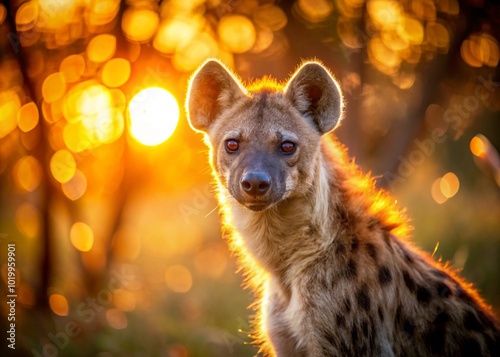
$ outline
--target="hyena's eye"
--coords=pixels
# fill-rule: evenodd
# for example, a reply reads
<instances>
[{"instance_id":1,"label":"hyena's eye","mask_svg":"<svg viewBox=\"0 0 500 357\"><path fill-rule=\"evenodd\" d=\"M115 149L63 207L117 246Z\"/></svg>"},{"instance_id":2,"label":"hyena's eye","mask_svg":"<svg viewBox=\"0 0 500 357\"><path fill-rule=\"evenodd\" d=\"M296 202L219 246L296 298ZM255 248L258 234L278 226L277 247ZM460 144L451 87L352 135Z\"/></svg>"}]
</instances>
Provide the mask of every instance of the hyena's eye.
<instances>
[{"instance_id":1,"label":"hyena's eye","mask_svg":"<svg viewBox=\"0 0 500 357\"><path fill-rule=\"evenodd\" d=\"M297 146L293 143L288 141L282 142L280 148L282 152L286 154L290 154L294 152L296 147Z\"/></svg>"},{"instance_id":2,"label":"hyena's eye","mask_svg":"<svg viewBox=\"0 0 500 357\"><path fill-rule=\"evenodd\" d=\"M236 140L232 139L225 141L225 147L227 152L231 153L237 151L239 148L239 142Z\"/></svg>"}]
</instances>

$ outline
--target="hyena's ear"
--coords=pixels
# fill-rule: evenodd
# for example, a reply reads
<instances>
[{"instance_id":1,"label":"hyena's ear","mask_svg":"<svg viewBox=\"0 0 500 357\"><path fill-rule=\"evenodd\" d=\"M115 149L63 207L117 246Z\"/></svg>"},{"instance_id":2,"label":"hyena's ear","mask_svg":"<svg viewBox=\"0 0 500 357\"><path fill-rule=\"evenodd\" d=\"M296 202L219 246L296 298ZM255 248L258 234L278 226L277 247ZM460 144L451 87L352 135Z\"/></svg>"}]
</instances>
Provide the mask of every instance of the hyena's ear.
<instances>
[{"instance_id":1,"label":"hyena's ear","mask_svg":"<svg viewBox=\"0 0 500 357\"><path fill-rule=\"evenodd\" d=\"M194 73L189 86L186 104L189 120L192 127L196 130L206 132L215 119L237 99L245 95L245 90L241 84L231 73L226 67L216 60L208 60Z\"/></svg>"},{"instance_id":2,"label":"hyena's ear","mask_svg":"<svg viewBox=\"0 0 500 357\"><path fill-rule=\"evenodd\" d=\"M317 62L307 62L298 69L288 82L285 88L285 96L292 102L293 106L323 134L333 130L338 124L342 116L343 106L342 95L339 86L327 69Z\"/></svg>"}]
</instances>

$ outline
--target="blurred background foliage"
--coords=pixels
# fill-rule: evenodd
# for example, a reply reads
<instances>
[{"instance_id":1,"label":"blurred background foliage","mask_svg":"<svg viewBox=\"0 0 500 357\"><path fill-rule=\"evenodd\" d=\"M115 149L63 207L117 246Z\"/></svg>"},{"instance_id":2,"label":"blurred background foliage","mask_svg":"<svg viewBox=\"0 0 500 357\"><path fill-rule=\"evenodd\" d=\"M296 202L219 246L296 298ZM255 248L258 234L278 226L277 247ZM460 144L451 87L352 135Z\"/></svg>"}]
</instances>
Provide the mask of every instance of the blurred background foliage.
<instances>
[{"instance_id":1,"label":"blurred background foliage","mask_svg":"<svg viewBox=\"0 0 500 357\"><path fill-rule=\"evenodd\" d=\"M500 308L500 161L497 149L500 145L500 79L499 70L500 4L485 0L300 0L292 1L254 0L121 1L115 0L0 1L0 252L2 302L7 294L7 243L16 243L16 350L9 350L4 338L0 350L16 356L254 356L257 352L249 335L250 293L241 289L237 267L221 237L206 152L200 137L189 129L182 106L190 73L208 57L218 57L247 81L267 74L284 81L302 59L319 58L335 73L345 92L347 115L337 135L364 169L372 172L380 186L390 190L413 219L415 243L448 262L475 284L497 312ZM1 331L7 331L8 304L1 303Z\"/></svg>"}]
</instances>

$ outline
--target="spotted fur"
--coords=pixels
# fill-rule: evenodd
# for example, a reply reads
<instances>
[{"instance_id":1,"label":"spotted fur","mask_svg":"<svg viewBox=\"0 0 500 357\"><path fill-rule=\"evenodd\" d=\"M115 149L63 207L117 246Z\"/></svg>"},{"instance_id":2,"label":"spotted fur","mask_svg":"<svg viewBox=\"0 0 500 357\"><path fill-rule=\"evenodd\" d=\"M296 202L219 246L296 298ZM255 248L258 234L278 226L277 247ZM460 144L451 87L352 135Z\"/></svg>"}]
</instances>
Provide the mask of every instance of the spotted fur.
<instances>
[{"instance_id":1,"label":"spotted fur","mask_svg":"<svg viewBox=\"0 0 500 357\"><path fill-rule=\"evenodd\" d=\"M346 151L328 132L337 126L342 116L342 97L339 87L329 72L320 63L310 62L303 64L283 87L267 80L247 88L219 62L209 61L196 72L190 83L187 105L191 126L196 130L204 132L210 149L210 159L218 186L218 197L230 245L239 257L248 278L248 284L256 293L256 335L264 355L284 357L311 356L499 356L499 326L492 313L472 287L455 273L409 243L407 220L386 193L376 189L372 178L362 173L346 155ZM240 183L246 172L257 169L270 177L270 191L258 197L244 192ZM283 140L294 141L297 151L287 156L277 149ZM223 147L228 139L237 140L238 151L230 152Z\"/></svg>"}]
</instances>

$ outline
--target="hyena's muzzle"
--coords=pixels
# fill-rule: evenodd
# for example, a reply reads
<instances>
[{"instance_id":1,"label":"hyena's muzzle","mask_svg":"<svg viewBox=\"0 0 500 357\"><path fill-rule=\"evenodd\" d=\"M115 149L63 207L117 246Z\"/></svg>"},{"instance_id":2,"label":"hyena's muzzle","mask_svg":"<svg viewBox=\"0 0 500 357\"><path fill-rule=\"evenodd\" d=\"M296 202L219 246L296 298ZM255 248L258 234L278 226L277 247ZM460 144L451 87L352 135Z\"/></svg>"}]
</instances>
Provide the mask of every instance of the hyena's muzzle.
<instances>
[{"instance_id":1,"label":"hyena's muzzle","mask_svg":"<svg viewBox=\"0 0 500 357\"><path fill-rule=\"evenodd\" d=\"M228 190L233 197L241 204L252 210L257 211L265 209L283 199L286 191L285 172L281 166L281 162L277 160L272 153L265 152L264 150L246 150L242 149L240 156L234 164L229 176L229 180L226 184Z\"/></svg>"}]
</instances>

